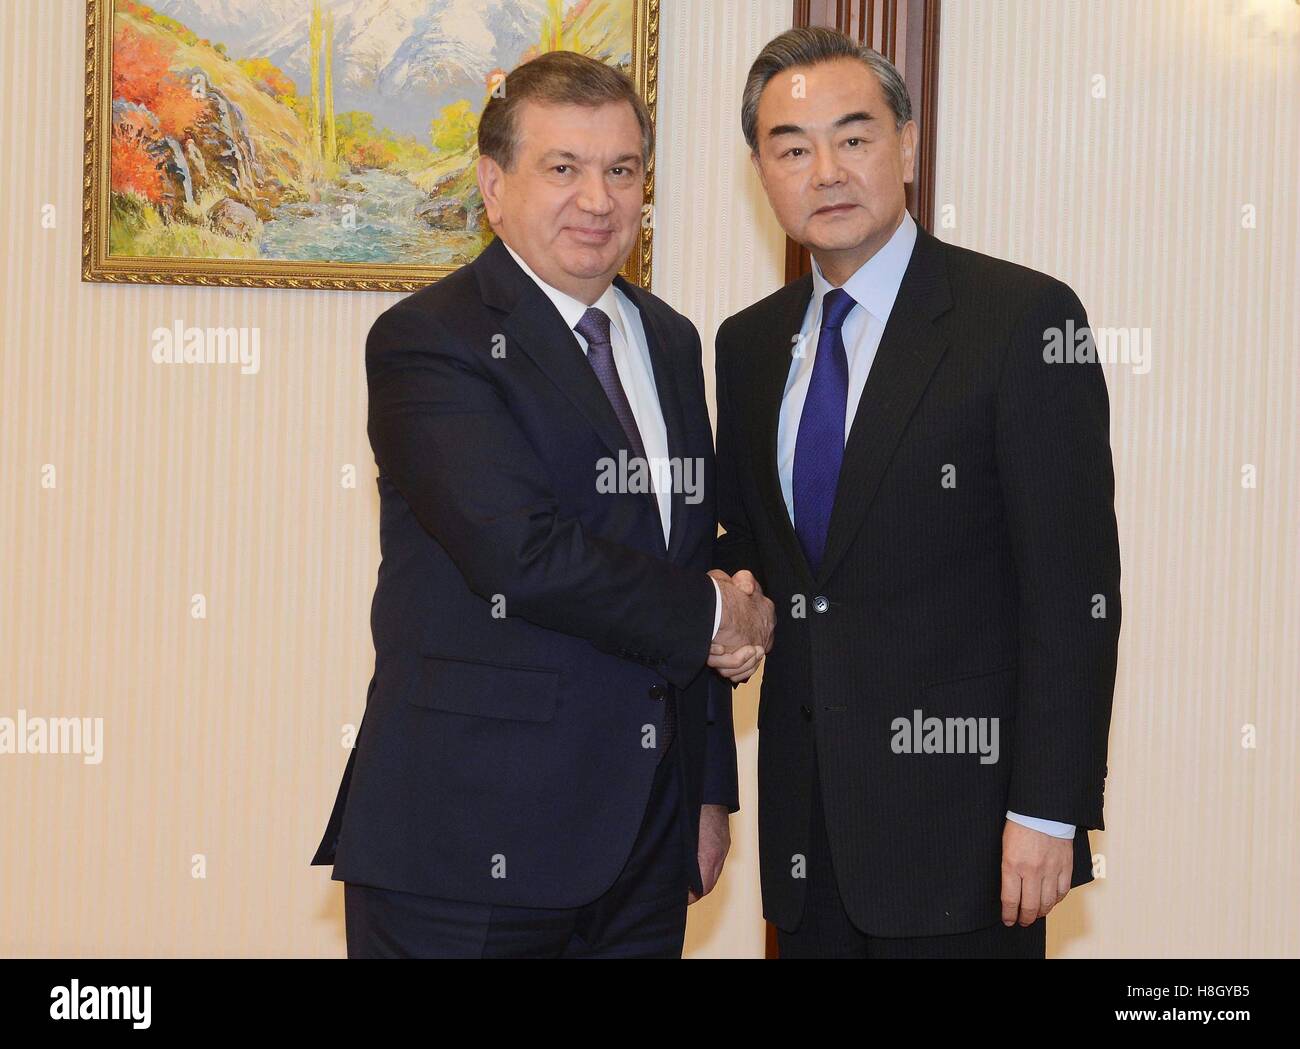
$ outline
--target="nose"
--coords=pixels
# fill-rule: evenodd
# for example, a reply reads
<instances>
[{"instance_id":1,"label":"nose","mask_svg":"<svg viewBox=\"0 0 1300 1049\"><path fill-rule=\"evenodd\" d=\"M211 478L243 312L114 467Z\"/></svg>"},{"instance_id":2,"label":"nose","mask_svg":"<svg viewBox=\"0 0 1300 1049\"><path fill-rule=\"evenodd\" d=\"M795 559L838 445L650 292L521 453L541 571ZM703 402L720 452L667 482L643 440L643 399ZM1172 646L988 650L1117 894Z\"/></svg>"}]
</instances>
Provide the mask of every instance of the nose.
<instances>
[{"instance_id":1,"label":"nose","mask_svg":"<svg viewBox=\"0 0 1300 1049\"><path fill-rule=\"evenodd\" d=\"M815 185L819 188L825 188L834 186L844 181L844 172L835 150L831 148L824 148L816 150L814 173Z\"/></svg>"},{"instance_id":2,"label":"nose","mask_svg":"<svg viewBox=\"0 0 1300 1049\"><path fill-rule=\"evenodd\" d=\"M613 210L614 202L605 185L603 170L587 171L583 177L576 202L580 209L592 215L605 215Z\"/></svg>"}]
</instances>

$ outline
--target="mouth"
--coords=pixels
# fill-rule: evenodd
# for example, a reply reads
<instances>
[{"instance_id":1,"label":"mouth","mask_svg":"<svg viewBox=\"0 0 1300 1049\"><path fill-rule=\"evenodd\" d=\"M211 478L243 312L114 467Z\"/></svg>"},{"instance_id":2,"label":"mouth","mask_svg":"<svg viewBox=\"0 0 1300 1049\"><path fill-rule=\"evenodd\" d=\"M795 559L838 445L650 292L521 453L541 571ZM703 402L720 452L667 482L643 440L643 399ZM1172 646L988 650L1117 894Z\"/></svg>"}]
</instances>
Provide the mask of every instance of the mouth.
<instances>
[{"instance_id":1,"label":"mouth","mask_svg":"<svg viewBox=\"0 0 1300 1049\"><path fill-rule=\"evenodd\" d=\"M852 203L842 203L838 204L828 205L814 211L813 215L826 216L833 216L843 214L856 209L858 206Z\"/></svg>"},{"instance_id":2,"label":"mouth","mask_svg":"<svg viewBox=\"0 0 1300 1049\"><path fill-rule=\"evenodd\" d=\"M614 234L614 230L609 228L567 227L568 233L575 239L584 244L596 246L608 243Z\"/></svg>"}]
</instances>

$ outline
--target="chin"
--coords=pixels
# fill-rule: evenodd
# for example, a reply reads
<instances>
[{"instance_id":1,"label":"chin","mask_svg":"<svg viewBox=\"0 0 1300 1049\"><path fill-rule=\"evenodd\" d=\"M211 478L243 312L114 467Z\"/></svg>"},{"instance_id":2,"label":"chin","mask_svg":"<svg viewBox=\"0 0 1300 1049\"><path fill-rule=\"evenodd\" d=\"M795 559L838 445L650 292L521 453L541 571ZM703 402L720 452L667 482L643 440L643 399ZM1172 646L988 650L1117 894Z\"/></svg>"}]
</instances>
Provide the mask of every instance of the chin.
<instances>
[{"instance_id":1,"label":"chin","mask_svg":"<svg viewBox=\"0 0 1300 1049\"><path fill-rule=\"evenodd\" d=\"M868 239L871 233L869 229L849 230L837 231L832 235L828 236L824 234L820 235L816 233L810 234L805 243L811 249L826 251L841 251L855 248Z\"/></svg>"},{"instance_id":2,"label":"chin","mask_svg":"<svg viewBox=\"0 0 1300 1049\"><path fill-rule=\"evenodd\" d=\"M583 279L592 279L617 269L630 251L630 246L628 250L621 253L607 249L599 252L594 250L573 252L566 260L566 269L574 276Z\"/></svg>"},{"instance_id":3,"label":"chin","mask_svg":"<svg viewBox=\"0 0 1300 1049\"><path fill-rule=\"evenodd\" d=\"M573 277L585 280L596 278L607 272L610 266L609 262L595 258L590 255L576 255L565 260L564 268Z\"/></svg>"}]
</instances>

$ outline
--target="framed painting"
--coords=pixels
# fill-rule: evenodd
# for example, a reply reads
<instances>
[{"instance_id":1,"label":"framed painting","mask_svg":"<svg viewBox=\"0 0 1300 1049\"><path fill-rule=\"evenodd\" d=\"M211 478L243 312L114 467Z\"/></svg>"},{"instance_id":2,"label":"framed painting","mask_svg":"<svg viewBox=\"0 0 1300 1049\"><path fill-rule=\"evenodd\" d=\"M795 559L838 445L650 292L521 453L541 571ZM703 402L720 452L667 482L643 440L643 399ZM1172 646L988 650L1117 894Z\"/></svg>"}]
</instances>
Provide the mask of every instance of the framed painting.
<instances>
[{"instance_id":1,"label":"framed painting","mask_svg":"<svg viewBox=\"0 0 1300 1049\"><path fill-rule=\"evenodd\" d=\"M659 0L223 0L87 0L82 279L122 283L406 291L418 289L472 260L492 238L474 177L477 121L484 105L510 69L547 50L573 50L598 58L627 72L655 116ZM644 227L623 272L629 281L650 285L651 230ZM646 170L645 205L653 204L654 157Z\"/></svg>"}]
</instances>

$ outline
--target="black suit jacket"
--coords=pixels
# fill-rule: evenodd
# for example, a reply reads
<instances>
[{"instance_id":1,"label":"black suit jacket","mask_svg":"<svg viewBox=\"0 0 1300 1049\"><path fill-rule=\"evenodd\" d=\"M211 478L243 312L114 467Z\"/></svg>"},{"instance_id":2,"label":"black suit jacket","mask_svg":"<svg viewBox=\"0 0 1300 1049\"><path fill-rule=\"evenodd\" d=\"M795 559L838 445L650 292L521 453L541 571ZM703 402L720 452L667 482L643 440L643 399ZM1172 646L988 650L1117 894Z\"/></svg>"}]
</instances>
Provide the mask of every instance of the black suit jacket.
<instances>
[{"instance_id":1,"label":"black suit jacket","mask_svg":"<svg viewBox=\"0 0 1300 1049\"><path fill-rule=\"evenodd\" d=\"M717 335L720 567L752 568L779 611L775 644L763 670L759 716L759 827L764 914L779 927L796 928L805 898L796 859L806 853L814 745L836 875L848 914L863 931L880 936L922 936L973 930L999 921L1001 840L1007 810L1077 825L1073 885L1092 880L1086 828L1102 828L1102 798L1120 616L1120 576L1106 388L1099 363L1046 364L1044 330L1087 325L1084 309L1068 286L1041 273L945 244L918 228L916 244L856 412L846 447L822 568L811 574L782 499L776 461L778 416L797 335L812 291L807 275L724 322ZM913 721L917 709L927 718L998 718L1000 761L982 765L978 755L895 753L896 717Z\"/></svg>"},{"instance_id":2,"label":"black suit jacket","mask_svg":"<svg viewBox=\"0 0 1300 1049\"><path fill-rule=\"evenodd\" d=\"M691 323L648 292L615 278L642 315L671 456L699 460L704 498L696 503L675 492L668 547L653 493L598 491L598 463L627 447L623 431L572 330L498 240L471 264L400 302L378 317L367 339L368 431L379 470L381 563L370 619L377 657L363 720L314 864L334 863L333 879L452 899L538 907L576 907L597 898L617 877L641 824L659 751L643 746L652 724L660 737L666 702L677 702L677 756L684 776L686 811L694 843L701 802L738 806L729 689L709 700L711 673L705 667L715 614L715 590L708 577L716 531L711 430L705 400L699 337ZM699 867L690 862L688 874L699 891Z\"/></svg>"}]
</instances>

